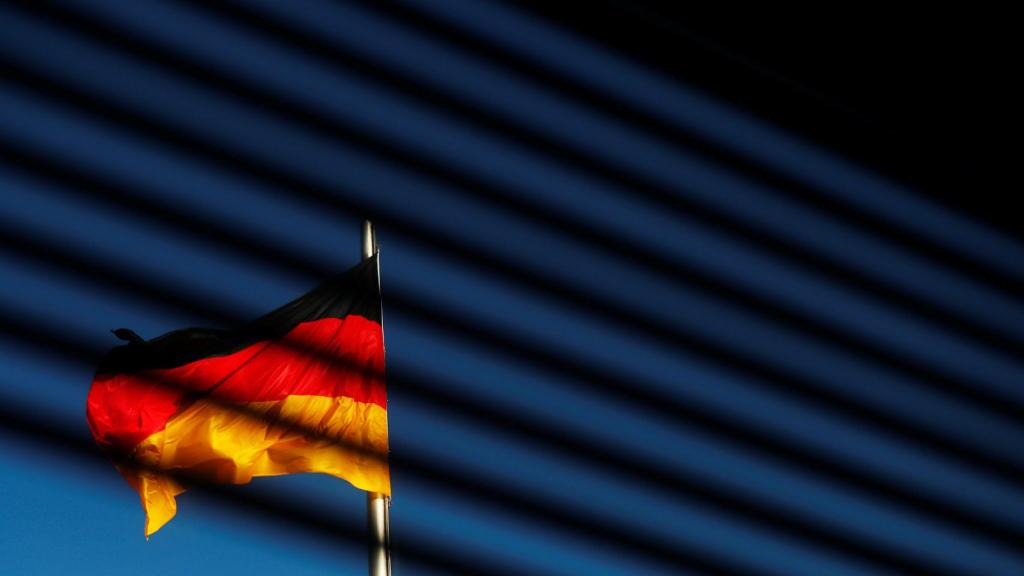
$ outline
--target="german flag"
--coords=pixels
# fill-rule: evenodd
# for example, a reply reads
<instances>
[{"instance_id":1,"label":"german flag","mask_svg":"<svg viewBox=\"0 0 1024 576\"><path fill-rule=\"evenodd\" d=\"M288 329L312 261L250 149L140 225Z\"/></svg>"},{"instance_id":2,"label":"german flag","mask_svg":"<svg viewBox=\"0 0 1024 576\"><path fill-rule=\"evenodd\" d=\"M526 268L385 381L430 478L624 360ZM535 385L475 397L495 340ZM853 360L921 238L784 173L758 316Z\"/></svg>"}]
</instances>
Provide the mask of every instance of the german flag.
<instances>
[{"instance_id":1,"label":"german flag","mask_svg":"<svg viewBox=\"0 0 1024 576\"><path fill-rule=\"evenodd\" d=\"M114 457L116 466L140 495L146 514L145 533L147 537L169 521L176 512L175 496L186 490L179 478L236 484L248 483L253 477L317 471L339 477L366 491L390 494L383 340L377 259L376 255L307 294L242 327L228 330L193 328L174 331L146 342L126 328L114 332L129 343L113 349L100 363L87 400L87 419L96 442Z\"/></svg>"}]
</instances>

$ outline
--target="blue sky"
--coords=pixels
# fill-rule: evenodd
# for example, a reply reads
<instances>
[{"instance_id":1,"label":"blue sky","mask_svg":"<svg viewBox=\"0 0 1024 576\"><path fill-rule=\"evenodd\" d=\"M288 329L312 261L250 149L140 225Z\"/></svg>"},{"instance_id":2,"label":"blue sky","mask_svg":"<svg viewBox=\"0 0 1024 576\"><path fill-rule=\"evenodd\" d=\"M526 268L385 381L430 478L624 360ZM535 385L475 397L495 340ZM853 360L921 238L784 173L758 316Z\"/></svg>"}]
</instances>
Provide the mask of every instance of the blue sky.
<instances>
[{"instance_id":1,"label":"blue sky","mask_svg":"<svg viewBox=\"0 0 1024 576\"><path fill-rule=\"evenodd\" d=\"M356 3L302 2L287 14L276 3L253 0L243 10L287 23L341 52L426 86L465 109L482 111L630 177L616 180L411 93L188 3L67 2L62 10L87 33L18 8L0 7L0 55L20 76L0 77L0 143L37 164L0 157L0 225L14 241L0 244L0 317L35 326L96 351L116 344L108 329L127 326L148 338L176 328L254 317L306 291L327 273L352 266L359 257L359 222L367 215L378 220L388 368L398 382L388 395L394 463L392 523L396 574L444 573L412 550L469 558L516 574L700 574L715 566L726 573L867 575L900 573L907 565L956 573L1020 574L1024 556L991 532L1024 533L1024 490L1010 479L1024 467L1024 425L957 389L1022 405L1024 363L991 342L1021 343L1024 302L1016 295L813 206L509 69ZM107 461L2 429L0 571L13 574L364 573L366 552L360 544L197 493L182 495L177 517L147 542L138 498ZM415 9L648 113L738 155L788 175L820 193L1012 276L1024 247L843 159L524 13L499 4L407 1ZM0 333L2 400L61 433L88 440L83 408L95 360L59 346L35 346L10 329ZM310 475L259 480L234 491L317 511L358 530L365 516L363 494L335 479ZM802 261L676 205L695 206L809 254ZM988 340L894 302L890 294L919 301L992 335ZM793 453L840 465L891 489L886 497L849 477L793 460ZM914 494L961 514L948 521L892 494ZM859 284L806 264L816 258L866 280ZM427 400L432 393L465 399L448 409ZM669 194L659 201L633 181ZM147 50L125 51L121 37ZM710 421L747 434L723 434ZM322 117L323 130L301 120ZM425 464L440 475L416 473Z\"/></svg>"}]
</instances>

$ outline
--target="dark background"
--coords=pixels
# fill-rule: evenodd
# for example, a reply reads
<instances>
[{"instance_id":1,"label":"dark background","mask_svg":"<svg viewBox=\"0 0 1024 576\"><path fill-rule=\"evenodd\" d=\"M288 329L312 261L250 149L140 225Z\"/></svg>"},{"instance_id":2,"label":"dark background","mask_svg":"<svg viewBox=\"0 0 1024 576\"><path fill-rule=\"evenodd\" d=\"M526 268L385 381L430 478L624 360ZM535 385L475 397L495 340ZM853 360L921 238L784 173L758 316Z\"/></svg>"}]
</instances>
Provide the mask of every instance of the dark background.
<instances>
[{"instance_id":1,"label":"dark background","mask_svg":"<svg viewBox=\"0 0 1024 576\"><path fill-rule=\"evenodd\" d=\"M842 2L823 4L684 3L665 1L534 2L527 0L518 4L571 26L681 80L692 83L904 182L946 205L992 222L1011 234L1021 234L1012 191L1020 187L1019 171L1014 168L1013 122L1019 90L1014 80L1015 54L1019 47L1011 14L993 4L914 7L882 3Z\"/></svg>"}]
</instances>

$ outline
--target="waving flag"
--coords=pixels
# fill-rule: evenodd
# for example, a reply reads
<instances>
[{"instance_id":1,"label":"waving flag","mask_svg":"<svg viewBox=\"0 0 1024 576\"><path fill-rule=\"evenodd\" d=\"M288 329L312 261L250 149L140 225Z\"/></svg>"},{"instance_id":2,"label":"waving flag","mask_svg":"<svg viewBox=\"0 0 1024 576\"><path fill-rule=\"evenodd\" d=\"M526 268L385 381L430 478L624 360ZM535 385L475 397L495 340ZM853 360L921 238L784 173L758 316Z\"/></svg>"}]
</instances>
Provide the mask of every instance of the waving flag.
<instances>
[{"instance_id":1,"label":"waving flag","mask_svg":"<svg viewBox=\"0 0 1024 576\"><path fill-rule=\"evenodd\" d=\"M148 538L176 513L175 497L186 489L177 478L186 477L213 482L243 484L255 477L314 471L337 476L366 491L390 494L383 338L376 255L311 292L245 326L232 330L183 329L146 341L126 329L114 333L130 342L112 350L100 364L87 400L87 419L97 443L114 456L119 470L139 494L147 515L145 533Z\"/></svg>"}]
</instances>

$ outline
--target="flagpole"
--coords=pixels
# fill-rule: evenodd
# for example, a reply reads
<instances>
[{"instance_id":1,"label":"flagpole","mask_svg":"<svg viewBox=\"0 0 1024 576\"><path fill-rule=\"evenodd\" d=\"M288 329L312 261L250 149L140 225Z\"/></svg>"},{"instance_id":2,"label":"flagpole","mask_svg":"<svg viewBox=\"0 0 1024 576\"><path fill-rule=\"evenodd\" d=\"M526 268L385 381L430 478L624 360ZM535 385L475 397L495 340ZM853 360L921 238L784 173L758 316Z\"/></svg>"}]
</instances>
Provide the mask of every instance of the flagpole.
<instances>
[{"instance_id":1,"label":"flagpole","mask_svg":"<svg viewBox=\"0 0 1024 576\"><path fill-rule=\"evenodd\" d=\"M390 499L387 495L375 492L367 492L367 506L369 541L369 576L391 576L390 555L389 515ZM366 260L374 256L378 250L373 224L368 220L364 220L362 224L362 259ZM378 283L379 281L379 259L378 261Z\"/></svg>"}]
</instances>

